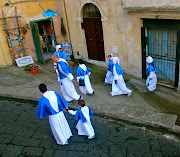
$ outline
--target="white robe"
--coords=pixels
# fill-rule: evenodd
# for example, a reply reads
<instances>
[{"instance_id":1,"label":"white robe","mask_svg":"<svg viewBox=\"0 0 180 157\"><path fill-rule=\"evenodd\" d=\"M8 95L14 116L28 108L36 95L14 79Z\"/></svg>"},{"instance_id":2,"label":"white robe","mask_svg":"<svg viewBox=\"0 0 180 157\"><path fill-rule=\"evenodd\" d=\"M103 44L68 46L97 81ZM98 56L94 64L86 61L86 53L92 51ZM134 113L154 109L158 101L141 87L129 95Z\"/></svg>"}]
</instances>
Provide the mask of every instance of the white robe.
<instances>
[{"instance_id":1,"label":"white robe","mask_svg":"<svg viewBox=\"0 0 180 157\"><path fill-rule=\"evenodd\" d=\"M68 144L68 141L67 141L72 135L70 128L66 119L64 115L63 111L60 112L59 111L57 102L57 98L54 92L53 91L49 91L47 92L46 92L42 95L45 97L49 100L50 103L52 108L57 112L58 112L60 113L58 113L54 115L49 115L49 121L51 129L55 139L56 139L57 144L63 145Z\"/></svg>"},{"instance_id":2,"label":"white robe","mask_svg":"<svg viewBox=\"0 0 180 157\"><path fill-rule=\"evenodd\" d=\"M154 91L156 89L157 79L156 73L153 71L151 71L146 80L146 84L149 91ZM150 79L151 77L151 81Z\"/></svg>"},{"instance_id":3,"label":"white robe","mask_svg":"<svg viewBox=\"0 0 180 157\"><path fill-rule=\"evenodd\" d=\"M86 106L82 107L81 106L81 110L84 117L86 118L87 122L83 123L82 124L82 120L80 119L77 124L76 127L78 131L78 135L83 135L88 136L89 139L93 138L95 135L95 133L92 125L90 120L89 113L89 108ZM75 115L77 111L69 110L69 113L73 115Z\"/></svg>"},{"instance_id":4,"label":"white robe","mask_svg":"<svg viewBox=\"0 0 180 157\"><path fill-rule=\"evenodd\" d=\"M128 94L132 93L132 90L131 90L127 88L123 78L123 75L119 75L116 70L115 65L113 68L113 74L114 74L112 86L112 90L110 94L113 96L118 95L124 94ZM117 80L117 84L116 85L115 80Z\"/></svg>"},{"instance_id":5,"label":"white robe","mask_svg":"<svg viewBox=\"0 0 180 157\"><path fill-rule=\"evenodd\" d=\"M59 69L65 76L66 74L66 78L61 79L59 80L61 89L63 96L65 99L65 100L69 102L70 101L75 100L79 100L80 96L81 95L78 95L75 89L74 85L72 81L74 78L72 74L70 72L68 75L64 72L60 66L59 65Z\"/></svg>"},{"instance_id":6,"label":"white robe","mask_svg":"<svg viewBox=\"0 0 180 157\"><path fill-rule=\"evenodd\" d=\"M73 82L67 77L65 78L60 80L60 85L63 96L65 99L65 100L69 102L70 101L75 100L79 100L80 96L81 95L78 95L75 89Z\"/></svg>"},{"instance_id":7,"label":"white robe","mask_svg":"<svg viewBox=\"0 0 180 157\"><path fill-rule=\"evenodd\" d=\"M106 74L105 83L112 84L113 80L113 76L111 71L108 70Z\"/></svg>"},{"instance_id":8,"label":"white robe","mask_svg":"<svg viewBox=\"0 0 180 157\"><path fill-rule=\"evenodd\" d=\"M77 77L77 81L79 81L80 78L84 78L85 86L79 86L79 89L81 92L82 93L85 95L88 94L92 94L94 90L93 89L91 85L89 77L90 73L88 74L87 74L84 76ZM83 63L82 65L79 65L85 72L87 69L85 65Z\"/></svg>"}]
</instances>

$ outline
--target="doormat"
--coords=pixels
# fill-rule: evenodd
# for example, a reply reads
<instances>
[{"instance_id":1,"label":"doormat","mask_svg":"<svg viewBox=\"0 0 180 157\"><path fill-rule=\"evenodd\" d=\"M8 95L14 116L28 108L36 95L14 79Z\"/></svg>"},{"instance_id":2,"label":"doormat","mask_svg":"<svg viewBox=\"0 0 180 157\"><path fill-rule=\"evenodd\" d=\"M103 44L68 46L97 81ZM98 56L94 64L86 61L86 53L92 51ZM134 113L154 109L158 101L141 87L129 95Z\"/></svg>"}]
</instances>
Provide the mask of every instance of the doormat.
<instances>
[{"instance_id":1,"label":"doormat","mask_svg":"<svg viewBox=\"0 0 180 157\"><path fill-rule=\"evenodd\" d=\"M178 114L175 124L176 125L180 126L180 116Z\"/></svg>"}]
</instances>

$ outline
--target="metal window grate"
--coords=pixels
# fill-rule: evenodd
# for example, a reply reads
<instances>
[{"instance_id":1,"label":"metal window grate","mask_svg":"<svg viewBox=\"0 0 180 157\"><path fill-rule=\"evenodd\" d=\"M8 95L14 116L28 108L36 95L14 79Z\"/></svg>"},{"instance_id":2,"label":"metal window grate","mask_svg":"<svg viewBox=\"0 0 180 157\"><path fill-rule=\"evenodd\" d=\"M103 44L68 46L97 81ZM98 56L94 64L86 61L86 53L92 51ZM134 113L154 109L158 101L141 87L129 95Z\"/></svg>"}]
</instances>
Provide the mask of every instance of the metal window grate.
<instances>
[{"instance_id":1,"label":"metal window grate","mask_svg":"<svg viewBox=\"0 0 180 157\"><path fill-rule=\"evenodd\" d=\"M154 63L157 69L156 74L158 79L158 83L168 85L174 87L175 85L175 75L176 61L176 57L177 37L177 29L171 29L153 28L148 28L148 50L147 55L149 55L153 57L154 59Z\"/></svg>"}]
</instances>

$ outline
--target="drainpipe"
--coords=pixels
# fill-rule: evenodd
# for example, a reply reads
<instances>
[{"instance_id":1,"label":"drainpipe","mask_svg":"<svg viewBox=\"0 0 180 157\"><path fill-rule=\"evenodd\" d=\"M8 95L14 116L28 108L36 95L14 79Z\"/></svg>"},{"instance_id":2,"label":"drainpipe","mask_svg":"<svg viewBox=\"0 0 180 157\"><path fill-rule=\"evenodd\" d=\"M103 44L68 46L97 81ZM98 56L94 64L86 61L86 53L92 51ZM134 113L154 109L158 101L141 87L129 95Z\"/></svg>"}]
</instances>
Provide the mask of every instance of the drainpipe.
<instances>
[{"instance_id":1,"label":"drainpipe","mask_svg":"<svg viewBox=\"0 0 180 157\"><path fill-rule=\"evenodd\" d=\"M65 0L62 0L63 14L64 14L65 24L66 30L67 32L68 42L71 44L70 36L68 24L67 14L66 11Z\"/></svg>"}]
</instances>

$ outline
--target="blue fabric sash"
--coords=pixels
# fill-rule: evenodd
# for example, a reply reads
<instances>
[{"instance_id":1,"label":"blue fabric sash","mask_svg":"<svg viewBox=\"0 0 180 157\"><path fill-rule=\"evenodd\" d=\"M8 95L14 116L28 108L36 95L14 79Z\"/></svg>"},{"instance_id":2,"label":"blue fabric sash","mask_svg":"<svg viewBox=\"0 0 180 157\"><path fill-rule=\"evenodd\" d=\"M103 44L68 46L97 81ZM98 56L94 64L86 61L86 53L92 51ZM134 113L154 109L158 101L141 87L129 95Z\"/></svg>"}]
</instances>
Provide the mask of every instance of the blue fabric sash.
<instances>
[{"instance_id":1,"label":"blue fabric sash","mask_svg":"<svg viewBox=\"0 0 180 157\"><path fill-rule=\"evenodd\" d=\"M116 64L115 65L116 70L119 75L123 74L123 71L120 65Z\"/></svg>"},{"instance_id":2,"label":"blue fabric sash","mask_svg":"<svg viewBox=\"0 0 180 157\"><path fill-rule=\"evenodd\" d=\"M67 58L65 54L64 55L64 51L63 53L62 51L58 53L58 58L62 58L66 60L67 60Z\"/></svg>"},{"instance_id":3,"label":"blue fabric sash","mask_svg":"<svg viewBox=\"0 0 180 157\"><path fill-rule=\"evenodd\" d=\"M57 96L57 100L59 111L59 112L56 112L51 106L50 102L49 101L46 97L42 96L42 97L39 102L38 104L37 111L37 117L40 117L38 118L43 119L45 116L57 114L58 113L65 110L63 109L66 108L67 108L67 104L68 104L59 94L55 92L56 98Z\"/></svg>"},{"instance_id":4,"label":"blue fabric sash","mask_svg":"<svg viewBox=\"0 0 180 157\"><path fill-rule=\"evenodd\" d=\"M62 61L61 61L57 63L57 68L60 78L61 79L66 78L66 74L65 76L60 70L59 67L60 65L61 69L65 72L63 73L69 74L70 73L74 73L74 71L72 71L66 63Z\"/></svg>"},{"instance_id":5,"label":"blue fabric sash","mask_svg":"<svg viewBox=\"0 0 180 157\"><path fill-rule=\"evenodd\" d=\"M87 121L83 114L82 113L81 108L78 110L77 111L74 117L75 120L80 120L81 118L82 122L83 123L87 122ZM89 107L88 106L89 110L89 112L90 120L93 116L93 113Z\"/></svg>"},{"instance_id":6,"label":"blue fabric sash","mask_svg":"<svg viewBox=\"0 0 180 157\"><path fill-rule=\"evenodd\" d=\"M79 66L78 65L77 72L77 77L81 76L85 76L87 74L91 72L91 69L87 67L86 66L87 70L85 71Z\"/></svg>"},{"instance_id":7,"label":"blue fabric sash","mask_svg":"<svg viewBox=\"0 0 180 157\"><path fill-rule=\"evenodd\" d=\"M114 65L111 59L110 61L109 59L108 64L108 70L112 72L113 74L113 67Z\"/></svg>"},{"instance_id":8,"label":"blue fabric sash","mask_svg":"<svg viewBox=\"0 0 180 157\"><path fill-rule=\"evenodd\" d=\"M156 67L154 66L153 62L149 64L147 70L148 73L152 71L156 71Z\"/></svg>"},{"instance_id":9,"label":"blue fabric sash","mask_svg":"<svg viewBox=\"0 0 180 157\"><path fill-rule=\"evenodd\" d=\"M55 51L54 54L58 56L58 58L64 58L62 59L67 60L67 58L63 51L59 52Z\"/></svg>"}]
</instances>

